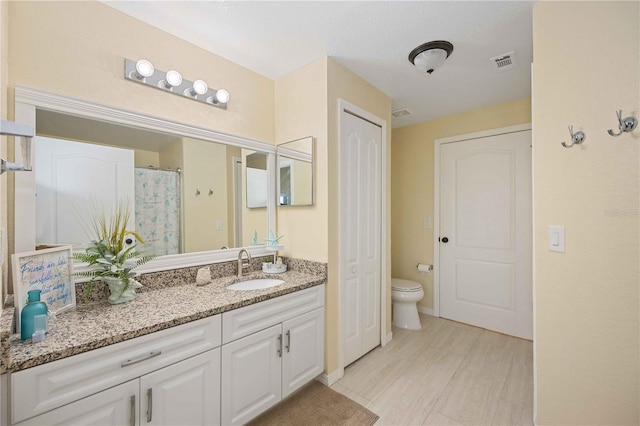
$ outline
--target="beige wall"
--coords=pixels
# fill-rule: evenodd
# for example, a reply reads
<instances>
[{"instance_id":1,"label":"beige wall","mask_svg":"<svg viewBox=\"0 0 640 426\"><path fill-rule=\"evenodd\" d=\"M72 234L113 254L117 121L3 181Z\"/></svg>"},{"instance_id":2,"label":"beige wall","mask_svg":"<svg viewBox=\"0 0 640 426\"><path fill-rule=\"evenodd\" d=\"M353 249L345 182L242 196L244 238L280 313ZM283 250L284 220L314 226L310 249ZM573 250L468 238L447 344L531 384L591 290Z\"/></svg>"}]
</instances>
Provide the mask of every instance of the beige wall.
<instances>
[{"instance_id":1,"label":"beige wall","mask_svg":"<svg viewBox=\"0 0 640 426\"><path fill-rule=\"evenodd\" d=\"M309 190L312 188L312 172L313 166L310 162L298 160L293 160L291 163L291 180L293 184L293 191L292 195L296 204L306 205L307 204L311 204L312 200L312 191Z\"/></svg>"},{"instance_id":2,"label":"beige wall","mask_svg":"<svg viewBox=\"0 0 640 426\"><path fill-rule=\"evenodd\" d=\"M640 129L614 139L606 134L607 129L617 129L616 110L621 108L624 116L640 116L640 2L539 2L534 8L533 34L534 50L533 100L535 237L535 346L537 423L542 425L615 424L638 424L640 396L639 321L639 197ZM566 253L547 252L547 225L564 225L566 229ZM586 142L581 146L565 149L559 142L568 141L568 125L586 132Z\"/></svg>"},{"instance_id":3,"label":"beige wall","mask_svg":"<svg viewBox=\"0 0 640 426\"><path fill-rule=\"evenodd\" d=\"M339 249L338 232L339 202L338 169L339 139L338 118L339 114L338 99L342 99L365 110L387 122L387 159L386 169L387 177L386 186L390 189L390 163L389 159L391 142L391 98L355 74L343 67L330 57L328 63L328 147L327 160L329 208L328 212L329 226L328 232L329 240L329 284L326 296L328 303L326 311L327 319L327 354L326 363L329 374L338 367L338 331L339 327L338 318L338 253ZM382 282L387 288L386 324L382 324L388 334L391 330L391 311L390 288L391 265L390 222L390 196L387 190L387 209L386 214L388 227L383 236L387 242L387 251L383 255L382 261L386 263L387 269L387 276L382 278Z\"/></svg>"},{"instance_id":4,"label":"beige wall","mask_svg":"<svg viewBox=\"0 0 640 426\"><path fill-rule=\"evenodd\" d=\"M309 136L314 136L315 151L316 193L314 206L277 208L277 222L278 232L285 236L281 241L285 246L282 254L315 261L328 262L328 221L327 214L328 208L327 185L327 58L323 58L275 81L275 91L276 143L280 144Z\"/></svg>"},{"instance_id":5,"label":"beige wall","mask_svg":"<svg viewBox=\"0 0 640 426\"><path fill-rule=\"evenodd\" d=\"M145 150L138 149L134 149L134 166L146 167L151 166L156 167L160 167L160 156L158 152L149 151Z\"/></svg>"},{"instance_id":6,"label":"beige wall","mask_svg":"<svg viewBox=\"0 0 640 426\"><path fill-rule=\"evenodd\" d=\"M227 213L228 221L227 231L228 237L229 247L240 247L243 243L235 239L236 220L234 215L235 211L235 179L234 170L235 162L234 157L241 159L242 155L241 149L237 147L227 146L226 149L227 184L227 193L229 194L228 203L228 209Z\"/></svg>"},{"instance_id":7,"label":"beige wall","mask_svg":"<svg viewBox=\"0 0 640 426\"><path fill-rule=\"evenodd\" d=\"M241 246L247 246L253 243L254 234L257 230L258 237L257 244L265 244L264 238L268 237L268 212L266 207L256 208L247 208L247 195L246 190L247 188L246 181L242 186L242 241ZM242 175L244 180L247 175L247 156L256 153L253 150L241 149L242 167Z\"/></svg>"},{"instance_id":8,"label":"beige wall","mask_svg":"<svg viewBox=\"0 0 640 426\"><path fill-rule=\"evenodd\" d=\"M434 139L531 122L531 98L488 107L400 128L393 129L391 149L391 189L392 275L396 277L413 280L422 284L426 295L418 305L429 309L433 309L433 274L423 275L417 272L417 263L433 264L434 178ZM423 228L424 218L430 219L432 228L428 229Z\"/></svg>"},{"instance_id":9,"label":"beige wall","mask_svg":"<svg viewBox=\"0 0 640 426\"><path fill-rule=\"evenodd\" d=\"M226 149L224 145L188 138L183 138L183 166L181 176L183 191L182 199L184 252L189 253L217 249L229 245L227 227L229 226L228 209ZM216 230L216 221L222 221L223 226L222 230ZM209 188L213 191L213 195L208 194ZM195 194L199 189L199 195Z\"/></svg>"},{"instance_id":10,"label":"beige wall","mask_svg":"<svg viewBox=\"0 0 640 426\"><path fill-rule=\"evenodd\" d=\"M9 1L10 70L9 87L20 84L101 103L260 140L272 142L274 137L273 94L273 81L95 1L69 2L33 1ZM231 100L228 111L176 96L123 79L124 58L134 59L147 58L160 70L178 69L187 80L203 79L213 87L223 87L230 91Z\"/></svg>"}]
</instances>

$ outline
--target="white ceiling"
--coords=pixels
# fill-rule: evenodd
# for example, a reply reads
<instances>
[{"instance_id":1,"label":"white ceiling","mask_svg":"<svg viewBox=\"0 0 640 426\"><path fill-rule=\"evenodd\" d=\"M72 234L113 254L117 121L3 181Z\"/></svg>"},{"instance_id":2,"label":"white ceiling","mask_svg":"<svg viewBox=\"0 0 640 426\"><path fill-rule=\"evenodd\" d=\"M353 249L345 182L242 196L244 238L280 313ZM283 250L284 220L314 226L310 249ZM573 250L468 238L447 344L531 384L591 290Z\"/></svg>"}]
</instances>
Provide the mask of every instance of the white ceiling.
<instances>
[{"instance_id":1,"label":"white ceiling","mask_svg":"<svg viewBox=\"0 0 640 426\"><path fill-rule=\"evenodd\" d=\"M393 121L393 128L531 96L530 66L532 59L532 1L224 1L139 1L105 1L108 5L265 76L276 79L328 55L393 98L393 109L408 108L413 114ZM407 59L409 52L418 45L432 40L446 40L454 44L454 51L442 67L430 75L419 72ZM516 52L518 68L498 73L492 69L489 58L512 51Z\"/></svg>"}]
</instances>

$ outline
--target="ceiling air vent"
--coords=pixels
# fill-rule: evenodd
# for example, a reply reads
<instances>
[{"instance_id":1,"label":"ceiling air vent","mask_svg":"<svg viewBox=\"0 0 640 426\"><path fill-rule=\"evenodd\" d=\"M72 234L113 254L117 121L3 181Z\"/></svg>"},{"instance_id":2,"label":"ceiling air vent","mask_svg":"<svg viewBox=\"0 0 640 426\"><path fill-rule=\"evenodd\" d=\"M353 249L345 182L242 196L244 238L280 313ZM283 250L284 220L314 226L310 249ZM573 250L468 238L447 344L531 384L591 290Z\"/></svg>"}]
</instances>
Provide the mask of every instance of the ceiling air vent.
<instances>
[{"instance_id":1,"label":"ceiling air vent","mask_svg":"<svg viewBox=\"0 0 640 426\"><path fill-rule=\"evenodd\" d=\"M515 68L517 67L517 62L515 52L512 51L492 58L491 57L490 61L494 70L500 72Z\"/></svg>"},{"instance_id":2,"label":"ceiling air vent","mask_svg":"<svg viewBox=\"0 0 640 426\"><path fill-rule=\"evenodd\" d=\"M395 118L399 118L404 117L410 115L412 115L412 112L405 108L404 108L393 111L392 112L392 117Z\"/></svg>"}]
</instances>

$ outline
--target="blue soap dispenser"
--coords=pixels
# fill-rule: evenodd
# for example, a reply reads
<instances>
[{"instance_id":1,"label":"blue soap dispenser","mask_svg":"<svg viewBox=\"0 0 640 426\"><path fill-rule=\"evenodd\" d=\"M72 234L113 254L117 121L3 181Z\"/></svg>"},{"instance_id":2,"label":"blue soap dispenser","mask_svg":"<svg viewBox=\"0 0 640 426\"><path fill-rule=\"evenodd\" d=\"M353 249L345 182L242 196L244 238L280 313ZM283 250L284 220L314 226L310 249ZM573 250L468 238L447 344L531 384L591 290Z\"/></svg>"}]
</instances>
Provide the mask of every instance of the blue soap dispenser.
<instances>
[{"instance_id":1,"label":"blue soap dispenser","mask_svg":"<svg viewBox=\"0 0 640 426\"><path fill-rule=\"evenodd\" d=\"M30 290L28 293L28 302L22 310L20 326L21 330L21 340L25 340L31 338L35 330L35 317L39 315L47 315L47 306L44 302L40 301L41 290Z\"/></svg>"}]
</instances>

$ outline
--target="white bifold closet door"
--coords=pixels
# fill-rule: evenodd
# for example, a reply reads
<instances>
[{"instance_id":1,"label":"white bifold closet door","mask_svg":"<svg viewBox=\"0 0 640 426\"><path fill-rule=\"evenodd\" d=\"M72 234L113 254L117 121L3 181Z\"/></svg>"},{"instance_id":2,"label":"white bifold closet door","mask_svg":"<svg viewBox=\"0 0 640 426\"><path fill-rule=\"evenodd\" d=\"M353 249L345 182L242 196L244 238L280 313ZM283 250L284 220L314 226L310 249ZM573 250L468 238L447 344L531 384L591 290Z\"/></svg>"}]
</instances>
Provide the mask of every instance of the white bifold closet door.
<instances>
[{"instance_id":1,"label":"white bifold closet door","mask_svg":"<svg viewBox=\"0 0 640 426\"><path fill-rule=\"evenodd\" d=\"M381 263L381 221L382 135L380 126L342 110L340 146L340 257L341 319L344 365L348 365L380 344L381 328L380 309Z\"/></svg>"}]
</instances>

